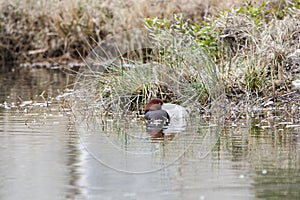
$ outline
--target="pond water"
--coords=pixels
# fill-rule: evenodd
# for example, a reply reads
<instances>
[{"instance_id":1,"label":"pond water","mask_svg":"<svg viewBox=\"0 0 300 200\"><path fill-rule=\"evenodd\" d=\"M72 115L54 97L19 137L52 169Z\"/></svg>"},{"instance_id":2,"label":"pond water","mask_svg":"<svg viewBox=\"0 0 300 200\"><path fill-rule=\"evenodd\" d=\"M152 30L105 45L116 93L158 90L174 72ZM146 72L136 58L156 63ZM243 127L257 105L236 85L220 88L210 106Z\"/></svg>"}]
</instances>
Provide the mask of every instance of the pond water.
<instances>
[{"instance_id":1,"label":"pond water","mask_svg":"<svg viewBox=\"0 0 300 200\"><path fill-rule=\"evenodd\" d=\"M235 123L229 122L219 129L196 117L190 119L189 127L181 133L170 135L162 140L148 138L143 123L131 121L127 122L122 121L114 122L108 119L94 123L103 128L103 134L88 133L92 128L84 126L88 123L74 123L74 116L67 103L58 98L72 80L71 76L57 70L23 68L19 70L1 72L0 83L0 199L166 199L300 199L300 141L299 126L287 126L283 123L281 127L263 129L255 125L262 122L255 120L241 120ZM112 145L116 146L122 150L127 149L126 154L118 153ZM128 138L128 132L135 136L139 134L138 138Z\"/></svg>"}]
</instances>

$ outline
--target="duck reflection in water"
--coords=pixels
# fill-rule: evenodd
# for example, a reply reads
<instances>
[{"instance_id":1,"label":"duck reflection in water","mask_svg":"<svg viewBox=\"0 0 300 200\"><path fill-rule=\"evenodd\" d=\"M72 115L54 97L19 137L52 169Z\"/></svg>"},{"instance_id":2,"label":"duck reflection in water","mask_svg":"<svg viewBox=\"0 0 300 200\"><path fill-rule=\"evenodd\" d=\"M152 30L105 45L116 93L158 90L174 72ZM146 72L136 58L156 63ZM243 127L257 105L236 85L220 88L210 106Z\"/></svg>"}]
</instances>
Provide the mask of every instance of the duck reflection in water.
<instances>
[{"instance_id":1,"label":"duck reflection in water","mask_svg":"<svg viewBox=\"0 0 300 200\"><path fill-rule=\"evenodd\" d=\"M174 104L166 103L164 104L162 100L158 98L152 98L146 106L145 110L145 114L144 117L146 121L146 130L149 135L153 138L158 138L156 139L162 138L166 134L171 134L173 135L185 129L187 122L187 116L188 114L185 108L181 106Z\"/></svg>"}]
</instances>

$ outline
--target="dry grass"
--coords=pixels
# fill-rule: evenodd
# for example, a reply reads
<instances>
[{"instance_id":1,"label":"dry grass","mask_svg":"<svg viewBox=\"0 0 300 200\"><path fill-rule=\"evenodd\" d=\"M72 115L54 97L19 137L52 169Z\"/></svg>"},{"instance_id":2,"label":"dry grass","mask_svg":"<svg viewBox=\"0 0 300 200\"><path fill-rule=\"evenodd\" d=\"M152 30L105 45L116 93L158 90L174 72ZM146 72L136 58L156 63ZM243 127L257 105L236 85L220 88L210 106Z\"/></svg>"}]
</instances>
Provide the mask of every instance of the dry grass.
<instances>
[{"instance_id":1,"label":"dry grass","mask_svg":"<svg viewBox=\"0 0 300 200\"><path fill-rule=\"evenodd\" d=\"M203 105L209 107L213 104L224 105L224 87L227 96L231 101L242 102L244 112L248 109L250 105L260 105L271 100L275 100L290 92L292 79L297 79L297 76L289 76L289 72L285 68L289 55L300 48L299 20L300 12L298 8L292 4L280 2L279 4L247 5L241 8L228 10L213 18L201 27L194 24L184 18L169 20L162 20L155 18L147 20L148 28L159 52L152 52L153 60L146 65L132 61L132 65L128 67L116 64L112 74L110 70L94 78L99 84L97 93L105 105L122 105L115 110L141 110L142 106L152 97L159 97L169 102L179 102L183 105L199 107Z\"/></svg>"},{"instance_id":2,"label":"dry grass","mask_svg":"<svg viewBox=\"0 0 300 200\"><path fill-rule=\"evenodd\" d=\"M203 105L212 105L215 101L222 102L219 98L225 93L219 81L218 72L216 65L207 54L205 50L200 46L192 35L180 31L164 29L153 30L149 27L150 35L148 39L151 44L151 51L149 54L150 59L145 64L142 60L131 60L126 57L122 57L123 53L119 55L120 60L112 60L119 56L114 52L123 52L123 43L125 47L131 46L136 47L135 43L141 44L141 39L131 39L136 37L136 32L127 32L117 35L112 39L99 44L99 50L95 50L94 63L91 63L88 68L81 68L77 82L77 90L83 92L85 97L90 96L88 105L93 105L93 102L100 102L101 106L106 110L112 110L116 113L131 111L142 111L148 101L154 97L158 97L162 99L166 102L175 102L190 108L191 109L198 109ZM110 54L109 59L115 62L106 62L107 55L104 53ZM176 26L180 26L182 21L178 20ZM107 51L99 51L105 48ZM188 23L184 23L184 28ZM90 88L98 88L94 90Z\"/></svg>"},{"instance_id":3,"label":"dry grass","mask_svg":"<svg viewBox=\"0 0 300 200\"><path fill-rule=\"evenodd\" d=\"M200 3L196 0L161 0L117 1L91 0L87 2L82 0L48 1L44 0L36 1L31 0L25 1L15 0L1 3L0 32L0 52L2 63L13 60L20 62L33 62L44 60L60 63L64 61L80 60L89 54L92 47L110 37L134 28L142 28L145 23L145 18L159 18L171 19L175 13L183 13L183 21L199 29L199 36L193 38L194 45L190 46L175 45L161 54L153 51L151 56L155 58L147 65L141 62L132 61L122 58L120 62L132 62L133 67L127 67L122 64L114 63L109 69L110 73L102 73L100 79L92 80L95 90L99 102L105 102L107 106L122 104L129 109L140 110L140 102L144 103L153 96L157 96L169 101L179 101L184 104L188 104L192 102L208 104L220 94L220 80L224 83L227 96L237 101L241 99L255 101L257 96L271 97L275 98L291 90L291 81L297 78L284 69L291 54L300 48L300 39L299 27L300 11L290 4L300 2L283 0L269 1L263 5L258 4L239 8L243 1L225 1L207 0ZM174 36L166 31L164 37L156 34L156 40L161 42ZM205 42L215 42L212 49L206 49ZM220 15L219 11L226 8L231 8ZM186 36L178 34L177 38L181 39ZM202 24L203 19L209 26ZM207 58L208 53L212 58Z\"/></svg>"},{"instance_id":4,"label":"dry grass","mask_svg":"<svg viewBox=\"0 0 300 200\"><path fill-rule=\"evenodd\" d=\"M100 0L91 0L87 1L79 0L66 0L62 1L54 0L49 1L43 0L36 1L30 0L26 1L16 0L10 1L0 1L0 48L2 64L9 61L28 62L34 62L44 60L55 62L69 61L74 59L81 60L78 52L83 56L87 55L91 45L104 39L108 36L133 28L142 27L146 17L153 17L166 18L170 17L175 13L185 13L186 18L190 18L196 22L200 22L204 17L208 17L216 13L217 10L229 7L237 1L222 1L221 3L214 0L199 1L195 0L140 0L136 1L132 0L127 0L123 1L115 0L106 1Z\"/></svg>"},{"instance_id":5,"label":"dry grass","mask_svg":"<svg viewBox=\"0 0 300 200\"><path fill-rule=\"evenodd\" d=\"M263 7L259 7L252 13L245 12L240 9L233 9L223 14L214 21L212 27L220 33L217 37L220 49L219 53L220 57L219 62L222 67L222 72L223 79L227 87L227 93L235 96L241 94L247 95L262 96L280 95L282 91L288 92L291 88L290 84L292 79L285 67L288 63L288 56L300 48L299 36L299 24L300 10L292 7L282 12L290 12L279 17L280 13L273 12L268 12L271 6L275 6L274 10L279 10L278 6L284 6L283 2L280 4L267 4Z\"/></svg>"}]
</instances>

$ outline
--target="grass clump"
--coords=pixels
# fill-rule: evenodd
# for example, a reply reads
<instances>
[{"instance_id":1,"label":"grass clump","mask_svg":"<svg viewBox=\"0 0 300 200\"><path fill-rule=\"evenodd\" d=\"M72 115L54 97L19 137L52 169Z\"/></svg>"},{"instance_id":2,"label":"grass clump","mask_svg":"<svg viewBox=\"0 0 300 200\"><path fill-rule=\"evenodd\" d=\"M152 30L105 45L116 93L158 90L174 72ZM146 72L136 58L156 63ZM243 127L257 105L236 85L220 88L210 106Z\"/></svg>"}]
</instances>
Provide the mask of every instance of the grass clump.
<instances>
[{"instance_id":1,"label":"grass clump","mask_svg":"<svg viewBox=\"0 0 300 200\"><path fill-rule=\"evenodd\" d=\"M292 38L292 35L298 32L298 24L300 11L298 1L293 3L286 1L268 2L264 2L258 6L254 5L249 2L243 7L236 9L227 10L211 21L212 30L218 42L218 47L216 60L221 68L223 80L226 86L228 96L234 96L243 95L248 97L252 95L255 97L258 95L265 96L279 95L282 90L289 91L288 87L289 77L284 67L287 63L287 56L300 48L300 43ZM281 87L281 90L277 90L277 87Z\"/></svg>"},{"instance_id":2,"label":"grass clump","mask_svg":"<svg viewBox=\"0 0 300 200\"><path fill-rule=\"evenodd\" d=\"M150 35L153 46L148 64L133 62L131 67L119 67L117 76L110 76L110 89L106 99L112 102L121 97L126 99L128 109L141 110L146 102L152 97L159 97L169 102L179 102L183 105L194 105L198 107L202 105L210 105L216 102L224 104L224 93L232 101L238 101L242 100L254 103L264 99L276 98L290 91L291 87L290 83L296 77L284 68L288 63L288 59L290 54L300 49L299 18L300 14L299 2L276 1L255 5L248 2L241 8L227 10L199 24L187 19L182 15L176 15L172 18L159 18L155 17L146 19L146 27Z\"/></svg>"},{"instance_id":3,"label":"grass clump","mask_svg":"<svg viewBox=\"0 0 300 200\"><path fill-rule=\"evenodd\" d=\"M222 94L223 90L218 77L219 72L215 64L202 46L195 38L193 34L193 30L188 22L184 21L182 16L175 15L172 20L149 18L146 21L146 27L148 31L148 38L151 43L150 48L150 54L145 51L148 58L147 62L129 59L120 54L119 64L116 60L102 70L95 80L99 83L97 94L101 94L99 97L106 107L114 107L113 109L118 111L131 110L137 110L142 111L148 101L154 97L158 97L162 99L166 102L175 102L190 107L199 107L215 100ZM110 47L106 53L112 55L116 52L124 52L121 44L130 43L130 46L139 46L132 43L136 42L139 43L144 40L127 40L124 43L124 38L132 38L121 34L122 37L113 37L116 39L110 40L112 44L108 45L104 43L100 43L97 49L101 50ZM102 51L93 56L100 65L103 60L96 55L108 58ZM135 32L130 35L135 38ZM115 46L116 50L109 49Z\"/></svg>"},{"instance_id":4,"label":"grass clump","mask_svg":"<svg viewBox=\"0 0 300 200\"><path fill-rule=\"evenodd\" d=\"M114 59L111 63L109 55L104 56L108 62L104 68L98 62L96 57L104 57L96 54L102 51L95 51L93 56L88 56L86 60L89 70L88 74L95 79L91 83L86 82L90 89L90 83L95 88L89 91L106 110L115 106L114 110L141 110L146 102L154 96L159 97L168 102L178 102L184 105L208 105L222 98L225 91L227 97L232 101L247 100L256 101L258 97L275 98L290 91L292 81L299 78L295 72L297 67L297 53L300 48L300 34L299 30L300 8L299 1L263 1L257 5L248 1L241 7L231 8L218 13L219 8L228 8L225 2L220 2L213 0L202 1L192 0L182 0L160 1L136 1L133 5L132 1L113 1L91 0L87 3L81 0L51 1L40 0L36 2L15 0L11 2L2 2L0 16L0 56L3 63L9 60L18 60L19 62L47 60L57 62L75 60L80 60L88 55L94 45L108 43L108 39L133 28L144 28L145 23L151 45L147 50L140 48L143 59L136 59L135 45L125 50L119 47L114 51L119 59ZM143 43L137 36L136 43ZM110 41L118 43L119 39Z\"/></svg>"},{"instance_id":5,"label":"grass clump","mask_svg":"<svg viewBox=\"0 0 300 200\"><path fill-rule=\"evenodd\" d=\"M47 1L43 0L35 1L17 1L0 2L1 6L0 25L1 29L0 34L1 39L0 45L1 57L3 63L11 61L23 63L22 62L54 61L60 63L63 61L72 61L80 59L78 52L82 55L87 55L89 49L87 44L100 39L104 36L103 32L105 32L104 24L110 24L109 20L105 14L105 7L100 4L91 3L91 4L71 0L63 1ZM103 12L94 12L100 10Z\"/></svg>"}]
</instances>

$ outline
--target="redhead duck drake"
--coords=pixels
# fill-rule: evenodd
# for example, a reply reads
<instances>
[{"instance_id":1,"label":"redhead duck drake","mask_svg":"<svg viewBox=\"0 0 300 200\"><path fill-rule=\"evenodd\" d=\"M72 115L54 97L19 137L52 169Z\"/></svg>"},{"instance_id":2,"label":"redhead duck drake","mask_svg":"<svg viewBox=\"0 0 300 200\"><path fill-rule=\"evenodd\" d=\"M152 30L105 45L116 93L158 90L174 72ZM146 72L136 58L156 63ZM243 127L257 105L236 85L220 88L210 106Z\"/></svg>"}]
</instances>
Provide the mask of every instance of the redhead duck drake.
<instances>
[{"instance_id":1,"label":"redhead duck drake","mask_svg":"<svg viewBox=\"0 0 300 200\"><path fill-rule=\"evenodd\" d=\"M144 118L147 120L162 120L168 123L173 121L174 123L178 124L178 122L181 123L185 123L187 119L188 115L188 113L186 109L180 105L168 103L163 103L162 99L156 98L152 98L149 103L146 105Z\"/></svg>"},{"instance_id":2,"label":"redhead duck drake","mask_svg":"<svg viewBox=\"0 0 300 200\"><path fill-rule=\"evenodd\" d=\"M170 134L179 133L185 130L187 123L188 114L187 110L183 107L177 104L165 103L160 99L156 98L150 100L145 109L145 113L144 117L146 120L146 129L147 131L151 136L156 138L166 134Z\"/></svg>"},{"instance_id":3,"label":"redhead duck drake","mask_svg":"<svg viewBox=\"0 0 300 200\"><path fill-rule=\"evenodd\" d=\"M157 98L152 98L149 103L146 105L144 118L147 120L158 120L162 121L167 124L169 123L170 119L170 117L167 111L163 109L162 108L163 102L161 99Z\"/></svg>"}]
</instances>

